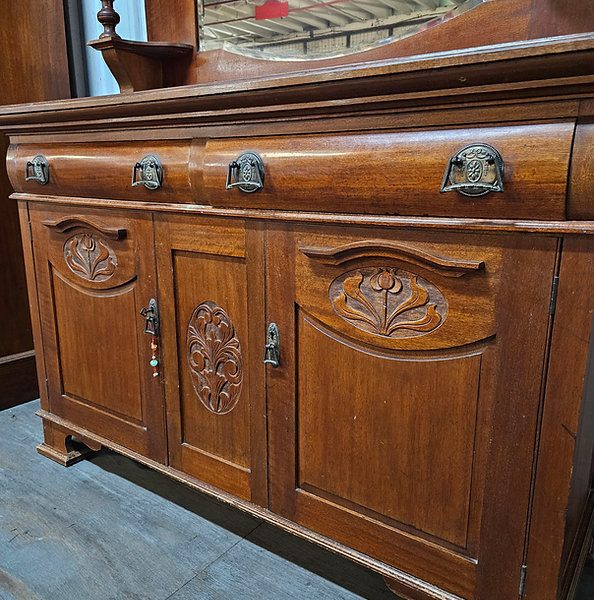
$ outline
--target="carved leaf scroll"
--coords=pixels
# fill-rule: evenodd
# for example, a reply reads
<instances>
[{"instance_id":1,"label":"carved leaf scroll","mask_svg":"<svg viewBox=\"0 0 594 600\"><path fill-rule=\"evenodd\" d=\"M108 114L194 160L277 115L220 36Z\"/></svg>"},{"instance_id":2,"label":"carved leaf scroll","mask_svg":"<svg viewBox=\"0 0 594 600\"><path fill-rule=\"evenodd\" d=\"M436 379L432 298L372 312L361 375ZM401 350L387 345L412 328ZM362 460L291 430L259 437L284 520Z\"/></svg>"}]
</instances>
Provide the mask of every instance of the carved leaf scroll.
<instances>
[{"instance_id":1,"label":"carved leaf scroll","mask_svg":"<svg viewBox=\"0 0 594 600\"><path fill-rule=\"evenodd\" d=\"M443 294L431 283L415 274L399 269L388 267L368 267L347 272L335 279L330 286L330 299L337 314L348 323L361 330L380 336L395 338L408 338L426 334L433 331L442 324L447 315L448 306Z\"/></svg>"},{"instance_id":2,"label":"carved leaf scroll","mask_svg":"<svg viewBox=\"0 0 594 600\"><path fill-rule=\"evenodd\" d=\"M243 370L241 346L230 318L223 308L211 301L205 301L196 307L190 319L187 330L187 354L193 387L201 403L210 411L216 414L227 414L237 405L241 390L243 379Z\"/></svg>"},{"instance_id":3,"label":"carved leaf scroll","mask_svg":"<svg viewBox=\"0 0 594 600\"><path fill-rule=\"evenodd\" d=\"M64 258L66 263L72 272L89 281L104 281L110 278L113 274L117 266L117 258L112 248L103 240L93 234L83 233L74 236L67 240L64 246Z\"/></svg>"}]
</instances>

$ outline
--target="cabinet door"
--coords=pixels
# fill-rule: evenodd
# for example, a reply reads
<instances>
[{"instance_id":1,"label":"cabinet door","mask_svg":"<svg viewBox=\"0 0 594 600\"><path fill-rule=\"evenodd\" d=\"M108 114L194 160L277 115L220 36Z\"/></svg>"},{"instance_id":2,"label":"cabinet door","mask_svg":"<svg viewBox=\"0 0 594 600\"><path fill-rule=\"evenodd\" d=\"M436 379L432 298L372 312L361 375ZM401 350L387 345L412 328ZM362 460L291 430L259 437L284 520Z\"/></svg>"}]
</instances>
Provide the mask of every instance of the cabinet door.
<instances>
[{"instance_id":1,"label":"cabinet door","mask_svg":"<svg viewBox=\"0 0 594 600\"><path fill-rule=\"evenodd\" d=\"M268 318L280 326L281 366L268 370L268 396L271 509L293 520L458 596L485 600L517 597L522 558L536 426L548 332L548 311L558 243L554 238L306 227L271 229L268 233Z\"/></svg>"},{"instance_id":2,"label":"cabinet door","mask_svg":"<svg viewBox=\"0 0 594 600\"><path fill-rule=\"evenodd\" d=\"M173 467L232 494L263 505L267 502L265 457L266 447L263 350L264 338L264 316L263 235L257 228L248 228L243 220L158 215L156 225L158 267L166 391L169 457Z\"/></svg>"},{"instance_id":3,"label":"cabinet door","mask_svg":"<svg viewBox=\"0 0 594 600\"><path fill-rule=\"evenodd\" d=\"M150 336L144 333L144 320L139 313L156 294L153 227L151 217L131 212L50 207L31 205L30 213L44 352L46 359L50 412L124 447L161 462L166 460L163 397L159 378L152 378Z\"/></svg>"}]
</instances>

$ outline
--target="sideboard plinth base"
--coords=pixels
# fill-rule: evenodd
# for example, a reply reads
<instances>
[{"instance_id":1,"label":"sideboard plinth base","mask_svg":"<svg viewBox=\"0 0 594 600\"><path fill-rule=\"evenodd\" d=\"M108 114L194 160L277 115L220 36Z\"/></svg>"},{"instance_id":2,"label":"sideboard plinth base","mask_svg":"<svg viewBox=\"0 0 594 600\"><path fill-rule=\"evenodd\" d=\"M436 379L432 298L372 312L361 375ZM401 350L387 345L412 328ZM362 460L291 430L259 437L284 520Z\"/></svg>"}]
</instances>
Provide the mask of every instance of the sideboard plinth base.
<instances>
[{"instance_id":1,"label":"sideboard plinth base","mask_svg":"<svg viewBox=\"0 0 594 600\"><path fill-rule=\"evenodd\" d=\"M52 460L66 467L68 467L84 459L89 455L101 449L101 445L87 438L81 439L81 437L73 432L54 423L43 420L44 436L44 442L37 446L37 452L43 456Z\"/></svg>"}]
</instances>

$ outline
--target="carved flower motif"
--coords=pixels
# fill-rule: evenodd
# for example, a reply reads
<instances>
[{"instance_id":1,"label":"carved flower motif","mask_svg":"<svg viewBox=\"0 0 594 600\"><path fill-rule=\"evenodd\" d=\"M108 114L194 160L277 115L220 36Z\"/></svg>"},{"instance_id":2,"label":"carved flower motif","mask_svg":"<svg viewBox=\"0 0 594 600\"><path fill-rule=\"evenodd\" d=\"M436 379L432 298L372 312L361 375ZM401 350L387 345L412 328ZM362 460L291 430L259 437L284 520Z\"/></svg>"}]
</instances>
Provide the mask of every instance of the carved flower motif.
<instances>
[{"instance_id":1,"label":"carved flower motif","mask_svg":"<svg viewBox=\"0 0 594 600\"><path fill-rule=\"evenodd\" d=\"M117 266L117 260L114 252L107 243L91 234L84 233L75 236L66 241L64 249L64 257L67 265L73 272L81 277L90 281L105 281L113 275Z\"/></svg>"},{"instance_id":2,"label":"carved flower motif","mask_svg":"<svg viewBox=\"0 0 594 600\"><path fill-rule=\"evenodd\" d=\"M402 281L396 277L394 269L381 269L375 274L370 277L370 285L373 290L380 292L383 290L393 294L400 292L402 288Z\"/></svg>"},{"instance_id":3,"label":"carved flower motif","mask_svg":"<svg viewBox=\"0 0 594 600\"><path fill-rule=\"evenodd\" d=\"M231 320L223 308L209 300L199 305L194 311L190 319L187 330L187 353L193 387L201 403L210 411L216 414L225 414L231 411L237 403L242 388L243 374L241 347Z\"/></svg>"},{"instance_id":4,"label":"carved flower motif","mask_svg":"<svg viewBox=\"0 0 594 600\"><path fill-rule=\"evenodd\" d=\"M394 268L380 267L370 267L348 272L335 279L330 288L330 298L334 308L339 316L359 329L381 336L402 338L423 335L436 329L443 321L447 313L447 302L439 290L427 281L414 274Z\"/></svg>"}]
</instances>

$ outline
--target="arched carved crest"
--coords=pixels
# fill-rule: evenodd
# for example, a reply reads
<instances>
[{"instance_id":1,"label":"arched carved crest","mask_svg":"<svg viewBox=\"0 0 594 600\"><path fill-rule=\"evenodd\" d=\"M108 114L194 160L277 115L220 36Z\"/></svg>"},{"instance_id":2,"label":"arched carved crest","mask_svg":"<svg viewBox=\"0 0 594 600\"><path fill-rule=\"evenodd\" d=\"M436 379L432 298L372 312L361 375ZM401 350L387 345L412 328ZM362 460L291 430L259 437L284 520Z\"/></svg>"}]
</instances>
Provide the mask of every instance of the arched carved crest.
<instances>
[{"instance_id":1,"label":"arched carved crest","mask_svg":"<svg viewBox=\"0 0 594 600\"><path fill-rule=\"evenodd\" d=\"M228 414L237 404L241 391L243 380L243 366L241 346L231 319L222 307L211 301L205 301L196 307L188 323L186 340L187 356L193 387L201 403L211 412L217 414Z\"/></svg>"},{"instance_id":2,"label":"arched carved crest","mask_svg":"<svg viewBox=\"0 0 594 600\"><path fill-rule=\"evenodd\" d=\"M308 257L317 260L326 265L339 265L353 260L376 258L395 259L436 272L443 276L452 277L458 277L485 269L484 261L461 259L444 256L401 243L382 240L364 240L349 243L333 248L306 246L300 247L300 251Z\"/></svg>"}]
</instances>

